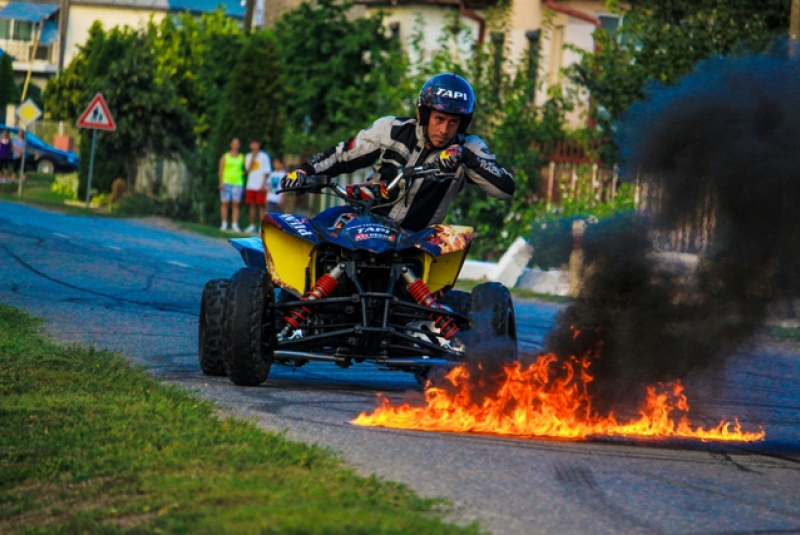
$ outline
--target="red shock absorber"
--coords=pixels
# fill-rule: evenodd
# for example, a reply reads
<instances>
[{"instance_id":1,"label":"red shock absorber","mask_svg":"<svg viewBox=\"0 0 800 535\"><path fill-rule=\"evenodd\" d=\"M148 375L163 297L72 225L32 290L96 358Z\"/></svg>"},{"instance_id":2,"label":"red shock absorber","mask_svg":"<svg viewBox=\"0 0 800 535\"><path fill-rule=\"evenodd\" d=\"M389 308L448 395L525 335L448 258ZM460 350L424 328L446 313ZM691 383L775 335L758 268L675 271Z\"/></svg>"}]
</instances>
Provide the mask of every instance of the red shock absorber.
<instances>
[{"instance_id":1,"label":"red shock absorber","mask_svg":"<svg viewBox=\"0 0 800 535\"><path fill-rule=\"evenodd\" d=\"M344 265L338 265L328 273L322 275L311 289L300 300L307 301L322 299L328 297L334 290L338 284L338 280L344 272ZM301 306L288 312L284 318L287 324L298 330L308 319L311 314L311 310L305 306Z\"/></svg>"},{"instance_id":2,"label":"red shock absorber","mask_svg":"<svg viewBox=\"0 0 800 535\"><path fill-rule=\"evenodd\" d=\"M436 301L435 297L431 293L428 287L423 280L418 278L407 268L402 268L402 275L407 284L408 291L418 304L432 308L438 309L443 308ZM453 319L453 318L440 314L431 313L430 316L443 338L448 339L460 331L460 329Z\"/></svg>"}]
</instances>

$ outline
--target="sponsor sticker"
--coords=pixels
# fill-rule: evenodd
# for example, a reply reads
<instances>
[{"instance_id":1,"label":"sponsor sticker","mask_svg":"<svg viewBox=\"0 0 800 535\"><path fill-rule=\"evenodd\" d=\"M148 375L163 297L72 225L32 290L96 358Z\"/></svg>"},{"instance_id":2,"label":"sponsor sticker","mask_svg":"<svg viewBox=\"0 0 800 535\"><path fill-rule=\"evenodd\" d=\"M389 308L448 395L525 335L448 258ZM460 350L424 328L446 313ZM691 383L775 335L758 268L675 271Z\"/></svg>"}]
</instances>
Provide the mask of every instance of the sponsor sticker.
<instances>
[{"instance_id":1,"label":"sponsor sticker","mask_svg":"<svg viewBox=\"0 0 800 535\"><path fill-rule=\"evenodd\" d=\"M295 230L302 236L313 236L314 234L312 230L308 227L307 222L307 218L301 217L297 217L293 215L289 214L284 214L279 216L281 219Z\"/></svg>"},{"instance_id":2,"label":"sponsor sticker","mask_svg":"<svg viewBox=\"0 0 800 535\"><path fill-rule=\"evenodd\" d=\"M467 101L468 97L466 93L457 91L447 90L443 88L437 88L436 95L441 97L453 99L458 100L462 100Z\"/></svg>"},{"instance_id":3,"label":"sponsor sticker","mask_svg":"<svg viewBox=\"0 0 800 535\"><path fill-rule=\"evenodd\" d=\"M363 241L373 239L388 241L394 243L397 239L397 234L395 230L387 227L379 226L369 225L367 226L359 226L352 229L353 234L352 235L354 241Z\"/></svg>"}]
</instances>

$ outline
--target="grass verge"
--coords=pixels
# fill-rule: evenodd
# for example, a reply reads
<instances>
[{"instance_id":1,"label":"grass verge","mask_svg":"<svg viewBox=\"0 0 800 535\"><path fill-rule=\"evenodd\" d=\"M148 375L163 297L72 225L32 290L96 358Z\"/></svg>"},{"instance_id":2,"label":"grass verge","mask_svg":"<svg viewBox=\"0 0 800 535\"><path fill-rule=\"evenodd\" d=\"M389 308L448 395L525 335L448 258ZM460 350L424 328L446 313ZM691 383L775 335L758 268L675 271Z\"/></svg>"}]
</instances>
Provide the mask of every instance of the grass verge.
<instances>
[{"instance_id":1,"label":"grass verge","mask_svg":"<svg viewBox=\"0 0 800 535\"><path fill-rule=\"evenodd\" d=\"M775 326L766 326L766 333L774 342L786 342L796 344L800 344L800 329L787 327Z\"/></svg>"},{"instance_id":2,"label":"grass verge","mask_svg":"<svg viewBox=\"0 0 800 535\"><path fill-rule=\"evenodd\" d=\"M165 386L117 354L89 349L57 347L37 333L38 321L19 310L0 303L0 533L214 533L325 534L478 533L476 525L464 528L444 523L442 502L419 498L402 485L358 476L327 450L287 440L283 436L261 431L253 423L214 416L215 406L175 387Z\"/></svg>"},{"instance_id":3,"label":"grass verge","mask_svg":"<svg viewBox=\"0 0 800 535\"><path fill-rule=\"evenodd\" d=\"M174 221L179 228L204 236L214 238L222 238L226 239L233 238L258 237L258 234L251 234L239 233L231 231L222 231L218 226L182 221ZM245 228L243 225L241 228Z\"/></svg>"},{"instance_id":4,"label":"grass verge","mask_svg":"<svg viewBox=\"0 0 800 535\"><path fill-rule=\"evenodd\" d=\"M0 184L0 200L26 203L52 209L56 211L73 215L86 215L103 217L132 218L144 217L154 214L145 210L135 212L115 213L109 213L104 209L89 209L82 206L67 205L64 201L70 199L70 197L51 190L54 175L31 173L23 187L23 193L22 197L17 196L18 184ZM172 220L177 227L187 231L208 237L226 239L230 238L254 236L254 234L246 234L229 231L221 231L218 226L176 220ZM243 213L241 220L244 223L241 228L245 228L247 219Z\"/></svg>"},{"instance_id":5,"label":"grass verge","mask_svg":"<svg viewBox=\"0 0 800 535\"><path fill-rule=\"evenodd\" d=\"M30 173L23 187L23 197L18 197L18 184L0 184L0 200L32 204L56 210L60 212L76 215L109 216L106 210L89 209L81 206L70 206L63 203L71 197L54 192L51 188L54 178L52 174Z\"/></svg>"}]
</instances>

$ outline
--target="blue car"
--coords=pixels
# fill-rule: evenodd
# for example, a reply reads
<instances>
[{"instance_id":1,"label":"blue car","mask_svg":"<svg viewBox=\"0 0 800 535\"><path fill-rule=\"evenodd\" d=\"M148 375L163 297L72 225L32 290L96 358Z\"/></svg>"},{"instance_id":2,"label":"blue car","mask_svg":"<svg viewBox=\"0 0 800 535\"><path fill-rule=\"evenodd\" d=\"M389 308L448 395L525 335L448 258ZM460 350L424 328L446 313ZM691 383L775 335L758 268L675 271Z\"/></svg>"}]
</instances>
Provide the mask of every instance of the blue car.
<instances>
[{"instance_id":1,"label":"blue car","mask_svg":"<svg viewBox=\"0 0 800 535\"><path fill-rule=\"evenodd\" d=\"M56 172L73 172L78 169L79 161L79 156L75 152L63 151L45 143L35 135L29 132L26 135L27 146L25 168L31 170L41 173L52 174ZM0 136L3 131L8 131L12 140L17 137L18 128L0 123Z\"/></svg>"}]
</instances>

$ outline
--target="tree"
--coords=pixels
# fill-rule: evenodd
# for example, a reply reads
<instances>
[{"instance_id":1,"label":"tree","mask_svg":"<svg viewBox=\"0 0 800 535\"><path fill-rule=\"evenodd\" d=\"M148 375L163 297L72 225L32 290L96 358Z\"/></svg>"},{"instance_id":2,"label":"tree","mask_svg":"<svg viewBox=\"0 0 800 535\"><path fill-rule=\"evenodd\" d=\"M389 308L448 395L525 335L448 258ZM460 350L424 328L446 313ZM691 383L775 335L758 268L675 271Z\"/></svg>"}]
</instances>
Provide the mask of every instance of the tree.
<instances>
[{"instance_id":1,"label":"tree","mask_svg":"<svg viewBox=\"0 0 800 535\"><path fill-rule=\"evenodd\" d=\"M233 67L228 68L228 80L218 107L216 122L207 150L202 151L205 164L204 180L198 195L200 201L209 215L218 213L216 206L218 195L217 164L220 157L228 148L230 140L234 137L239 137L245 152L249 139L260 139L264 148L274 154L282 151L285 124L284 101L284 85L280 73L280 58L276 38L271 31L257 31L250 34Z\"/></svg>"},{"instance_id":2,"label":"tree","mask_svg":"<svg viewBox=\"0 0 800 535\"><path fill-rule=\"evenodd\" d=\"M329 140L352 134L354 130L361 129L380 116L402 111L402 91L397 90L404 82L405 62L398 42L385 34L381 15L351 20L347 15L353 4L331 0L318 0L313 4L307 2L281 16L276 25L276 34L280 36L280 48L282 60L282 74L287 88L286 105L289 129L296 132L303 129L305 118L309 117L313 123L313 132L324 132L330 135Z\"/></svg>"},{"instance_id":3,"label":"tree","mask_svg":"<svg viewBox=\"0 0 800 535\"><path fill-rule=\"evenodd\" d=\"M18 97L17 89L14 82L13 63L13 59L8 53L0 53L0 110L4 117L7 104L16 104ZM6 123L10 123L12 118L6 118Z\"/></svg>"},{"instance_id":4,"label":"tree","mask_svg":"<svg viewBox=\"0 0 800 535\"><path fill-rule=\"evenodd\" d=\"M577 50L584 57L568 72L572 79L589 90L592 96L592 114L605 132L612 133L614 124L633 103L644 98L648 83L654 82L670 85L692 70L698 62L716 54L738 54L763 51L778 36L785 34L788 28L791 0L629 0L624 11L620 8L620 2L613 0L608 7L624 15L623 24L614 36L601 28L594 32L596 52Z\"/></svg>"},{"instance_id":5,"label":"tree","mask_svg":"<svg viewBox=\"0 0 800 535\"><path fill-rule=\"evenodd\" d=\"M231 75L232 58L238 58L244 42L244 37L236 21L226 16L222 8L212 12L196 17L191 13L186 12L175 17L165 17L158 25L151 21L147 28L147 32L157 65L158 82L170 81L175 88L177 99L189 112L200 147L206 143L217 114L217 107L222 98L222 93Z\"/></svg>"},{"instance_id":6,"label":"tree","mask_svg":"<svg viewBox=\"0 0 800 535\"><path fill-rule=\"evenodd\" d=\"M88 51L102 46L106 35L100 22L95 20L89 31L89 37L84 45L78 47L79 51L73 58L71 62L63 71L61 75L50 80L45 88L43 97L44 101L44 109L53 120L59 120L75 122L80 114L89 102L85 100L85 86L88 76Z\"/></svg>"},{"instance_id":7,"label":"tree","mask_svg":"<svg viewBox=\"0 0 800 535\"><path fill-rule=\"evenodd\" d=\"M276 37L270 31L259 31L251 34L230 73L219 108L214 133L214 145L218 155L227 150L230 139L238 136L244 145L252 138L260 139L266 149L275 152L280 152L282 148L284 124L284 110L280 104L284 99L284 86L280 74L280 60Z\"/></svg>"},{"instance_id":8,"label":"tree","mask_svg":"<svg viewBox=\"0 0 800 535\"><path fill-rule=\"evenodd\" d=\"M149 153L159 156L174 156L191 149L193 145L192 127L188 114L176 97L174 88L168 79L158 83L155 60L145 35L128 27L104 32L101 26L94 25L90 39L48 95L47 103L54 104L56 118L74 119L98 91L103 93L117 124L116 132L105 132L98 135L93 186L102 192L108 191L114 179L124 177L131 183L135 178L138 159ZM90 156L90 132L84 131L82 140L79 175L81 195L85 192ZM53 102L58 94L67 102L60 105Z\"/></svg>"}]
</instances>

